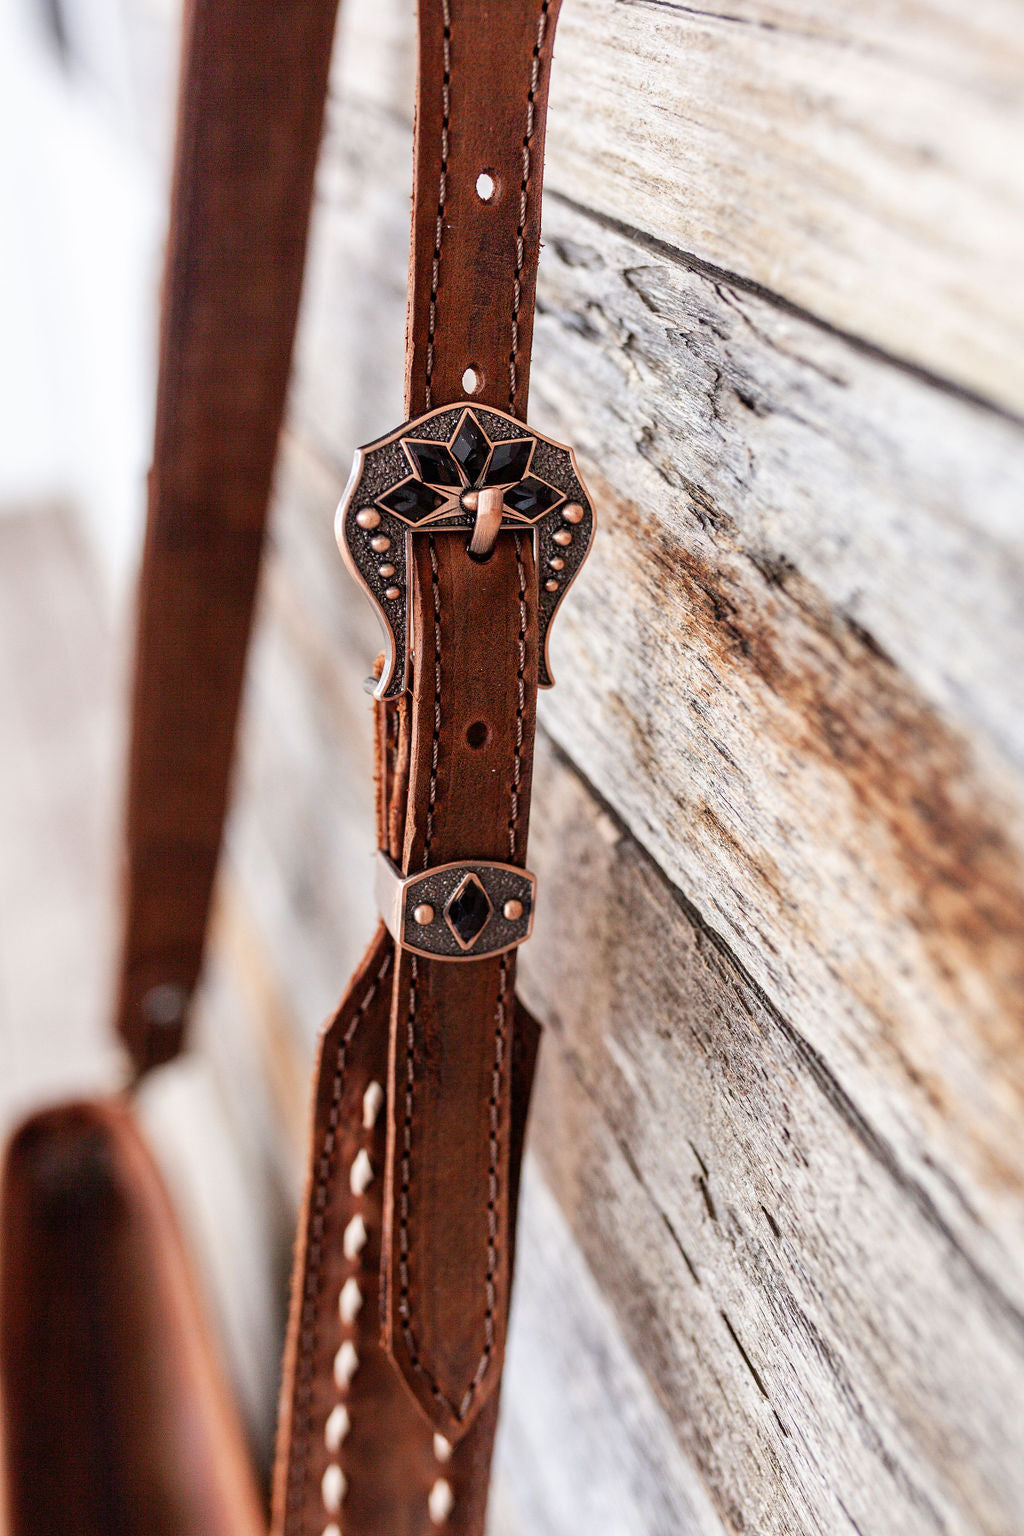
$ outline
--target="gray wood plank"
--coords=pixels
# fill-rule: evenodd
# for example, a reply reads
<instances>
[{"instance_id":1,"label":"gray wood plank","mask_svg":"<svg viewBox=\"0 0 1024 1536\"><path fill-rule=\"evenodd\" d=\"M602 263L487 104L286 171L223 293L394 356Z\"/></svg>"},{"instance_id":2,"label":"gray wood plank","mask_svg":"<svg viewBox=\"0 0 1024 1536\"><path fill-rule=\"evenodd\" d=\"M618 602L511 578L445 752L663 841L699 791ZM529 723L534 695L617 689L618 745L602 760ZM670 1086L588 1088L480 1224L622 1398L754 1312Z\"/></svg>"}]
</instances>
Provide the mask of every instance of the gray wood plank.
<instances>
[{"instance_id":1,"label":"gray wood plank","mask_svg":"<svg viewBox=\"0 0 1024 1536\"><path fill-rule=\"evenodd\" d=\"M943 0L828 7L815 0L745 0L730 6L662 0L574 0L561 11L552 81L546 184L591 211L656 237L716 268L721 276L737 275L861 340L1020 413L1024 399L1016 358L1024 335L1024 295L1018 276L1024 261L1024 32L1014 0L986 0L967 9ZM338 91L353 103L370 100L411 122L412 16L403 0L349 0L338 53Z\"/></svg>"}]
</instances>

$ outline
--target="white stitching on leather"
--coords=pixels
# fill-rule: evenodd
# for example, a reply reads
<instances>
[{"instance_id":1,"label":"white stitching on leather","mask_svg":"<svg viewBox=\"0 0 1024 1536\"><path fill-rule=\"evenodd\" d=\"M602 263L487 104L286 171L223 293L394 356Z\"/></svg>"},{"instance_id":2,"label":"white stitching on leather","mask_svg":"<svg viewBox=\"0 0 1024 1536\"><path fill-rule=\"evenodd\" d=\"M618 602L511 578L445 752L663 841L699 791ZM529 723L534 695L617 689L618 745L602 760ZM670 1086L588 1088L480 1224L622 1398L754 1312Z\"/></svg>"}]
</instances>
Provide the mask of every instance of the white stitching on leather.
<instances>
[{"instance_id":1,"label":"white stitching on leather","mask_svg":"<svg viewBox=\"0 0 1024 1536\"><path fill-rule=\"evenodd\" d=\"M392 962L392 954L389 948L338 1046L327 1125L316 1166L316 1182L311 1201L310 1240L307 1252L303 1303L300 1316L294 1399L294 1421L298 1426L293 1437L286 1489L284 1523L286 1532L295 1528L293 1523L307 1476L311 1426L309 1403L312 1387L312 1365L317 1343L317 1312L321 1291L324 1217L340 1112L340 1102L345 1079L348 1049Z\"/></svg>"}]
</instances>

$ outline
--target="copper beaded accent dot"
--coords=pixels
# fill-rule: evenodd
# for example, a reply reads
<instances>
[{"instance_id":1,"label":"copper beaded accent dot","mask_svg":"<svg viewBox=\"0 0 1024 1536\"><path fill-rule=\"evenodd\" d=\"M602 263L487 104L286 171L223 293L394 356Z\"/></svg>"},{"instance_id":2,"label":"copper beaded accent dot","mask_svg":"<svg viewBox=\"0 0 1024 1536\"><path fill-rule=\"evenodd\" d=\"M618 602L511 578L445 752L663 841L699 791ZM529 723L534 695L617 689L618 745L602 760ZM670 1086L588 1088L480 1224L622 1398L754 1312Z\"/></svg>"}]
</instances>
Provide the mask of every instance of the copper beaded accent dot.
<instances>
[{"instance_id":1,"label":"copper beaded accent dot","mask_svg":"<svg viewBox=\"0 0 1024 1536\"><path fill-rule=\"evenodd\" d=\"M420 926L427 926L434 921L434 908L428 903L422 903L416 906L412 914L415 922Z\"/></svg>"},{"instance_id":2,"label":"copper beaded accent dot","mask_svg":"<svg viewBox=\"0 0 1024 1536\"><path fill-rule=\"evenodd\" d=\"M372 507L365 507L356 514L356 522L361 529L368 531L378 526L381 520L379 511Z\"/></svg>"}]
</instances>

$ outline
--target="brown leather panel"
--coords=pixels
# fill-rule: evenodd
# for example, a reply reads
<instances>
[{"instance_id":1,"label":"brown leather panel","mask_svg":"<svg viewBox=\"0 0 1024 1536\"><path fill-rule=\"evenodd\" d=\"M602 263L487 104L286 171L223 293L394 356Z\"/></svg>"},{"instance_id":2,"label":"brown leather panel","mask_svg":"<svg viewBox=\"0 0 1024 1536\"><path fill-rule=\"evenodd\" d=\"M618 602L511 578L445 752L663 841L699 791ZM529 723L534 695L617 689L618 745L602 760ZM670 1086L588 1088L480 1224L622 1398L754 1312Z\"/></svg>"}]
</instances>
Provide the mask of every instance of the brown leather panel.
<instances>
[{"instance_id":1,"label":"brown leather panel","mask_svg":"<svg viewBox=\"0 0 1024 1536\"><path fill-rule=\"evenodd\" d=\"M185 45L163 302L154 458L140 588L127 817L126 914L118 1025L140 1070L174 1055L181 1043L181 1021L160 1028L143 1017L142 998L152 986L173 985L190 992L198 976L210 893L220 840L266 508L290 360L337 0L191 0L185 19Z\"/></svg>"},{"instance_id":2,"label":"brown leather panel","mask_svg":"<svg viewBox=\"0 0 1024 1536\"><path fill-rule=\"evenodd\" d=\"M409 417L464 397L463 372L472 366L483 378L474 398L525 417L539 240L544 138L550 62L559 0L423 0L419 7L419 80L417 108L406 401ZM483 203L475 188L480 172L490 173L496 184L494 197Z\"/></svg>"},{"instance_id":3,"label":"brown leather panel","mask_svg":"<svg viewBox=\"0 0 1024 1536\"><path fill-rule=\"evenodd\" d=\"M348 1536L426 1536L435 1530L427 1504L432 1486L442 1477L449 1483L455 1503L444 1527L455 1536L483 1536L487 1480L497 1408L496 1395L447 1462L436 1458L432 1431L382 1346L378 1305L386 1110L382 1105L371 1126L365 1125L365 1093L372 1082L387 1082L390 982L394 948L381 928L323 1038L317 1065L309 1181L300 1222L282 1397L272 1536L320 1536L333 1518ZM513 1061L513 1203L537 1043L538 1027L525 1013L517 1021L517 1049ZM324 1477L332 1463L341 1470L346 1483L340 1513L325 1508ZM333 1367L337 1352L348 1341L358 1361L347 1386L338 1385ZM348 1432L333 1451L325 1438L331 1414L343 1406L348 1414ZM345 1233L355 1216L362 1216L368 1237L360 1253L346 1256ZM343 1321L339 1300L348 1281L357 1284L363 1303L350 1321ZM353 1189L351 1173L361 1150L368 1154L373 1177L364 1190Z\"/></svg>"},{"instance_id":4,"label":"brown leather panel","mask_svg":"<svg viewBox=\"0 0 1024 1536\"><path fill-rule=\"evenodd\" d=\"M513 1036L514 954L456 964L402 954L397 967L392 1020L385 1220L385 1337L399 1366L433 1424L453 1442L463 1434L495 1386L501 1369L509 1292L509 1057ZM535 720L537 652L536 586L531 540L525 535L503 532L490 559L481 564L468 557L464 535L445 534L414 539L413 623L414 653L408 803L402 863L404 873L459 859L480 858L522 863L526 843Z\"/></svg>"},{"instance_id":5,"label":"brown leather panel","mask_svg":"<svg viewBox=\"0 0 1024 1536\"><path fill-rule=\"evenodd\" d=\"M196 1536L256 1536L265 1528L240 1428L221 1378L163 1186L125 1105L75 1104L35 1116L20 1129L9 1148L3 1177L0 1306L6 1528L19 1536Z\"/></svg>"}]
</instances>

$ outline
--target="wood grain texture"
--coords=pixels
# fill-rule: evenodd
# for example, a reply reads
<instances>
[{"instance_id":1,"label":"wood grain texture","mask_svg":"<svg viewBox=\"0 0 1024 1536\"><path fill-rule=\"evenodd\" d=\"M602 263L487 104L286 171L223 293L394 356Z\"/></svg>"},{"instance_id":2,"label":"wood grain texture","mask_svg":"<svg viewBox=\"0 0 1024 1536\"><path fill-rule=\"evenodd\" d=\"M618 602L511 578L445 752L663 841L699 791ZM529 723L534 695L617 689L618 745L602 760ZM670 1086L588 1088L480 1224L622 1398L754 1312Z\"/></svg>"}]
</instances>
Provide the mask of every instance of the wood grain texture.
<instances>
[{"instance_id":1,"label":"wood grain texture","mask_svg":"<svg viewBox=\"0 0 1024 1536\"><path fill-rule=\"evenodd\" d=\"M602 537L552 641L558 689L540 708L546 726L808 1039L864 1095L886 1074L893 1094L877 1110L946 1218L1000 1270L1019 1243L1020 1066L1016 1037L1022 921L1019 669L1024 649L1018 602L1022 549L1016 510L1024 483L1024 450L1017 428L856 351L826 333L607 231L551 198L541 284L535 402L537 424L577 446L603 516ZM307 386L315 392L331 347L332 312L321 309ZM388 185L387 121L381 119L363 184ZM318 456L342 454L314 421L308 431ZM950 1168L969 1183L966 1206L948 1192ZM332 251L335 272L350 255L342 244Z\"/></svg>"},{"instance_id":2,"label":"wood grain texture","mask_svg":"<svg viewBox=\"0 0 1024 1536\"><path fill-rule=\"evenodd\" d=\"M525 1259L518 1278L525 1340L512 1348L497 1518L503 1531L565 1536L590 1527L593 1490L606 1486L612 1536L664 1531L1016 1536L1024 1524L1024 1152L1020 1031L1024 926L1022 429L963 389L1015 406L1018 383L1006 365L1016 320L1005 266L1018 230L1015 21L996 3L962 14L928 1L841 15L800 0L713 17L685 7L579 4L565 11L556 66L531 410L538 427L575 445L602 519L595 551L552 637L557 690L544 700L531 864L541 876L537 936L522 954L527 1002L548 1026L533 1126L540 1182L527 1201ZM400 419L409 170L410 31L396 8L352 0L341 35L301 337L251 681L231 855L237 902L226 961L250 999L264 1070L298 1083L313 1037L370 930L369 713L358 687L376 649L375 626L338 566L329 525L352 449ZM294 1091L274 1103L277 1145L291 1144ZM554 1315L565 1354L528 1341Z\"/></svg>"},{"instance_id":3,"label":"wood grain texture","mask_svg":"<svg viewBox=\"0 0 1024 1536\"><path fill-rule=\"evenodd\" d=\"M726 6L665 0L576 0L560 22L551 103L546 186L601 216L662 240L727 277L733 274L891 356L1020 413L1024 399L1016 358L1024 332L1024 107L1019 86L1024 64L1024 26L1013 0L987 0L966 10L945 0L826 7L817 0L745 0ZM409 115L409 26L405 5L353 0L337 67L341 91Z\"/></svg>"},{"instance_id":4,"label":"wood grain texture","mask_svg":"<svg viewBox=\"0 0 1024 1536\"><path fill-rule=\"evenodd\" d=\"M960 1241L899 1148L880 1131L887 1083L854 1097L817 1052L617 822L597 816L588 789L557 754L539 764L533 857L542 876L537 938L523 959L525 993L548 1022L535 1104L534 1148L586 1255L729 1529L918 1532L1015 1532L1024 1518L1024 1321L997 1276L980 1264L981 1241Z\"/></svg>"}]
</instances>

